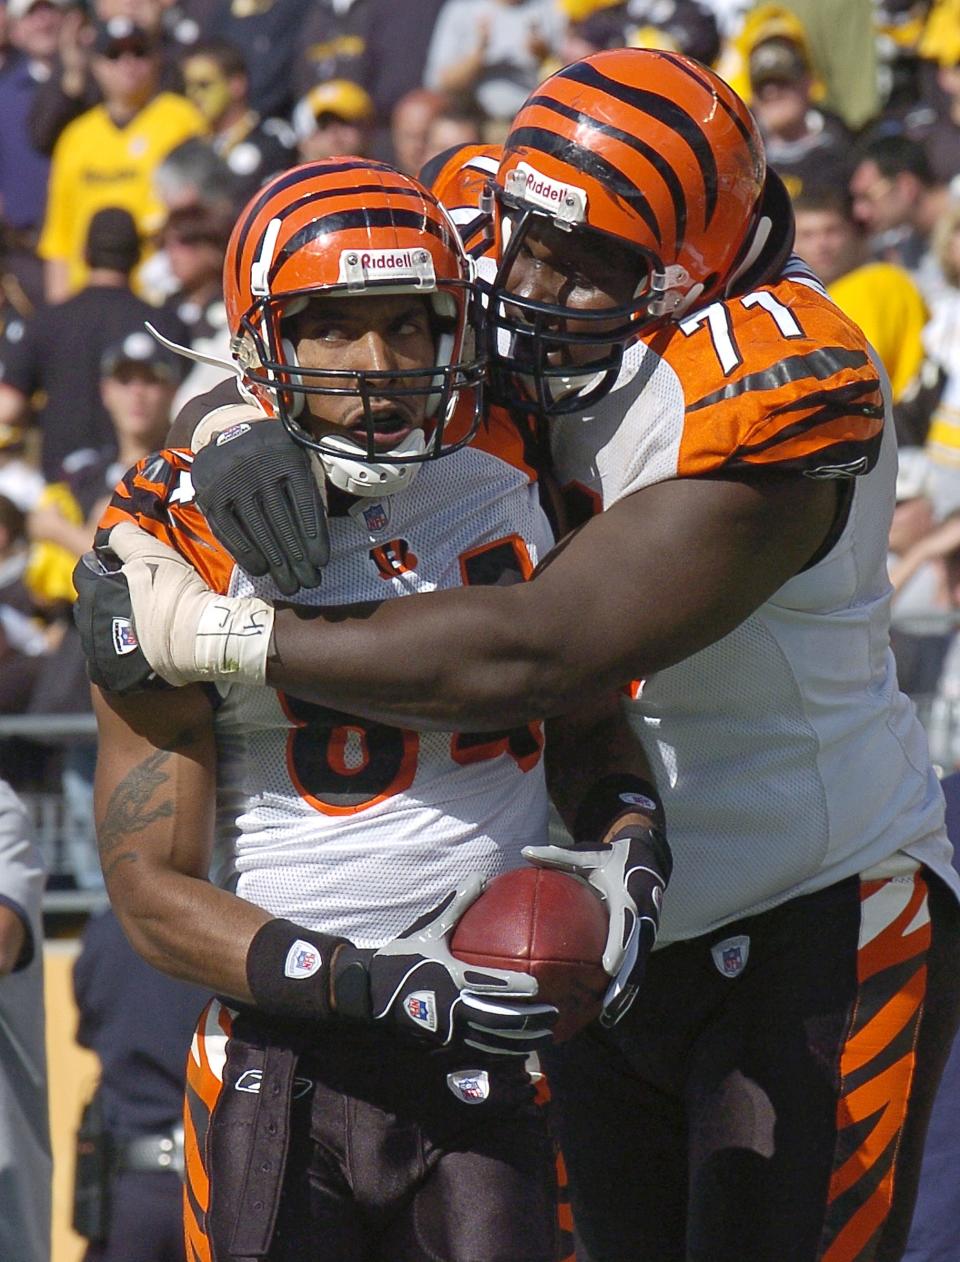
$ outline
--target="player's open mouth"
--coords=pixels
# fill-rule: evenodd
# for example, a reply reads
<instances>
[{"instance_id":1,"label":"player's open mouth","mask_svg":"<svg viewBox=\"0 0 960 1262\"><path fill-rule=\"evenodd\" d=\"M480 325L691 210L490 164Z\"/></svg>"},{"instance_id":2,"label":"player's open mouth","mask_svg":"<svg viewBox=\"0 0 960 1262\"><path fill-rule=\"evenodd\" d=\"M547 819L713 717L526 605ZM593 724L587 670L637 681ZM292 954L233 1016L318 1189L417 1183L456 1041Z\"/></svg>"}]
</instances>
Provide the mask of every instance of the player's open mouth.
<instances>
[{"instance_id":1,"label":"player's open mouth","mask_svg":"<svg viewBox=\"0 0 960 1262\"><path fill-rule=\"evenodd\" d=\"M372 414L372 431L375 445L378 450L385 451L391 450L407 439L413 428L410 417L399 411L393 410ZM364 417L360 416L347 427L351 438L365 446L369 431Z\"/></svg>"}]
</instances>

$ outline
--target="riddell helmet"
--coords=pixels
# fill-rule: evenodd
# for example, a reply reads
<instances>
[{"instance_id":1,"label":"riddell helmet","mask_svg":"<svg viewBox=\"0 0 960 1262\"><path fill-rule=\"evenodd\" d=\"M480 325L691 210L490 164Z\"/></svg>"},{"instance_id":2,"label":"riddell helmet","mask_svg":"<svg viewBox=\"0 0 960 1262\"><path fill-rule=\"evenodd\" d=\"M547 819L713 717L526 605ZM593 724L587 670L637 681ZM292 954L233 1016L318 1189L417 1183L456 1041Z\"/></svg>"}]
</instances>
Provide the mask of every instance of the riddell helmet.
<instances>
[{"instance_id":1,"label":"riddell helmet","mask_svg":"<svg viewBox=\"0 0 960 1262\"><path fill-rule=\"evenodd\" d=\"M422 185L385 164L353 156L306 163L280 174L260 189L239 216L227 247L224 266L224 291L232 354L242 373L242 386L283 423L296 441L318 454L330 482L356 495L392 493L409 483L422 461L445 455L467 444L475 433L481 416L483 363L477 352L477 305L471 265L444 210ZM428 300L435 337L435 363L421 370L397 372L301 368L284 322L304 309L312 297L421 294ZM345 434L315 438L300 421L307 396L359 396L363 401L365 442ZM424 397L430 432L415 430L388 453L376 449L372 398ZM462 396L469 417L457 416L457 440L446 442L444 434Z\"/></svg>"},{"instance_id":2,"label":"riddell helmet","mask_svg":"<svg viewBox=\"0 0 960 1262\"><path fill-rule=\"evenodd\" d=\"M677 53L646 49L615 49L590 55L565 67L541 84L521 107L506 141L497 177L501 259L489 311L502 380L520 378L535 389L537 405L546 413L579 410L604 395L614 384L624 348L641 330L720 297L758 255L772 227L762 214L767 177L763 144L751 112L722 79L698 63ZM579 324L617 322L612 332L566 332L563 320L572 316L568 307L525 300L508 292L507 279L527 228L539 218L573 234L590 230L629 248L636 256L637 284L630 304L617 309L575 314ZM549 366L546 355L578 343L596 347L599 356L570 376L571 369Z\"/></svg>"},{"instance_id":3,"label":"riddell helmet","mask_svg":"<svg viewBox=\"0 0 960 1262\"><path fill-rule=\"evenodd\" d=\"M493 253L495 243L494 222L494 181L502 156L502 147L498 144L477 143L456 145L428 160L419 173L420 178L447 210L469 255L476 259Z\"/></svg>"}]
</instances>

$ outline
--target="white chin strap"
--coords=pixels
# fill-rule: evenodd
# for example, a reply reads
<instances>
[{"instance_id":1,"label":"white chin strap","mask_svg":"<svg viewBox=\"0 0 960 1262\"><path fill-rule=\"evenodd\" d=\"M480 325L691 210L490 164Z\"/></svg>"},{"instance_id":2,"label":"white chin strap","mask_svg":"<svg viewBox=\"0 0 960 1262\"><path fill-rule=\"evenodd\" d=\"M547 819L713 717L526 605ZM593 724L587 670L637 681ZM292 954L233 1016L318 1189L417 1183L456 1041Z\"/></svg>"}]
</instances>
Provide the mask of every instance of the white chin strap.
<instances>
[{"instance_id":1,"label":"white chin strap","mask_svg":"<svg viewBox=\"0 0 960 1262\"><path fill-rule=\"evenodd\" d=\"M408 463L377 463L351 457L351 453L363 452L358 444L345 436L327 435L321 440L323 450L316 453L331 484L352 495L364 497L391 495L405 489L412 483L420 467L419 460ZM399 444L390 451L391 457L400 458L421 456L426 448L426 438L423 430L414 430Z\"/></svg>"}]
</instances>

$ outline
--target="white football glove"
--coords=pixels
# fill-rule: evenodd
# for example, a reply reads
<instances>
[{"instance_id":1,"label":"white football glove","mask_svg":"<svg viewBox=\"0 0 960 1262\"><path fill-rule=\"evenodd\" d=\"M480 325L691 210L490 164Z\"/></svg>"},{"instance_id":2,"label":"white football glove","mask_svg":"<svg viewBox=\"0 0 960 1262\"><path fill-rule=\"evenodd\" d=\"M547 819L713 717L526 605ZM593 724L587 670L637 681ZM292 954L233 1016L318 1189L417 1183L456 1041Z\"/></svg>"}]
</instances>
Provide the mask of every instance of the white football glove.
<instances>
[{"instance_id":1,"label":"white football glove","mask_svg":"<svg viewBox=\"0 0 960 1262\"><path fill-rule=\"evenodd\" d=\"M604 969L612 979L604 998L601 1022L609 1026L617 1023L633 1003L658 932L663 892L671 872L672 861L665 837L658 829L639 825L626 825L606 844L578 843L569 847L552 845L523 847L522 855L536 866L555 869L582 877L596 890L604 902L609 916L609 930L602 961Z\"/></svg>"},{"instance_id":2,"label":"white football glove","mask_svg":"<svg viewBox=\"0 0 960 1262\"><path fill-rule=\"evenodd\" d=\"M108 546L123 561L122 572L128 583L137 641L151 668L167 682L176 686L204 680L264 684L275 611L270 603L256 597L224 597L212 591L186 559L130 522L122 522L110 532Z\"/></svg>"}]
</instances>

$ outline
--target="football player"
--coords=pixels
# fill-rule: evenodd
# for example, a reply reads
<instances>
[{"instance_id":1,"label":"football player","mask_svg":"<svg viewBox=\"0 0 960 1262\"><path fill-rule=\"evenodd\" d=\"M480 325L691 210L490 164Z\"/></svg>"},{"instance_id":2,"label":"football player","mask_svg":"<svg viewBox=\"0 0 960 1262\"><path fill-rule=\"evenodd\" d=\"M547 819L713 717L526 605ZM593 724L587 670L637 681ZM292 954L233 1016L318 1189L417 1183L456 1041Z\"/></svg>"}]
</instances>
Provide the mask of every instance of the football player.
<instances>
[{"instance_id":1,"label":"football player","mask_svg":"<svg viewBox=\"0 0 960 1262\"><path fill-rule=\"evenodd\" d=\"M155 966L216 992L198 1027L188 1067L186 1239L190 1259L343 1259L504 1259L549 1262L570 1252L560 1241L554 1154L525 1060L548 1043L558 1009L536 1000L537 982L527 974L463 966L447 950L452 927L488 877L520 864L522 847L547 840L547 809L540 723L495 732L415 731L363 720L267 687L251 665L279 588L269 577L252 578L214 537L194 498L194 453L172 448L141 462L122 479L98 536L123 553L130 538L178 555L184 580L214 587L231 610L230 649L245 682L95 697L100 743L96 790L100 850L109 894L133 945ZM276 178L240 213L226 255L225 286L234 355L249 403L222 409L209 447L254 440L264 466L293 438L308 455L327 509L286 505L312 539L297 563L322 564L323 586L299 592L296 606L366 602L461 585L504 586L526 579L554 541L519 435L503 412L485 412L471 268L449 219L426 189L382 164L349 158L306 164ZM638 817L640 798L618 804L609 821L592 812L584 827L619 826L611 855L660 857L640 902L650 909L643 925L623 900L612 954L633 971L640 944L653 934L667 853ZM140 652L130 620L115 612L109 630L112 660L130 665ZM232 860L219 886L207 881L215 837ZM98 587L116 592L116 581L104 572ZM282 499L291 488L281 479L270 491ZM212 644L226 629L214 613ZM86 563L103 571L104 551ZM624 1006L623 986L609 1000Z\"/></svg>"},{"instance_id":2,"label":"football player","mask_svg":"<svg viewBox=\"0 0 960 1262\"><path fill-rule=\"evenodd\" d=\"M455 720L481 730L563 712L592 691L627 686L629 716L660 784L675 863L658 942L636 1001L617 1025L592 1029L550 1057L576 1216L590 1255L602 1260L898 1259L904 1247L930 1102L959 1016L960 917L939 788L915 712L898 689L889 644L885 551L897 460L886 379L862 336L792 253L792 212L748 110L727 85L703 66L667 51L610 50L569 65L540 85L513 122L496 179L499 266L486 304L501 394L548 421L552 457L567 497L584 521L525 585L383 603L355 618L276 611L254 667L275 685L372 719L428 728ZM216 598L196 587L166 614L177 580L171 559L154 560L155 578L136 559L126 568L149 662L174 680L237 677L229 647L197 639ZM603 856L534 849L530 858L581 870L594 881Z\"/></svg>"}]
</instances>

